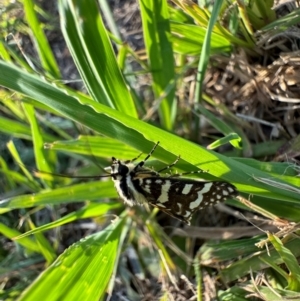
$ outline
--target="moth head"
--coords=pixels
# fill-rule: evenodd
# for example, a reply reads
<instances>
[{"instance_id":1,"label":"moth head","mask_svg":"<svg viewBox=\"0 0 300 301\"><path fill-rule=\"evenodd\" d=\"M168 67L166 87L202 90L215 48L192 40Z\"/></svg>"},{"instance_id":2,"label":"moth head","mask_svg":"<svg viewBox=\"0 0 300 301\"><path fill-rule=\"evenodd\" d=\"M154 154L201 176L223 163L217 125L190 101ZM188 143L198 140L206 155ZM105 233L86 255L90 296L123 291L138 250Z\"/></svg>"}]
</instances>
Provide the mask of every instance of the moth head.
<instances>
[{"instance_id":1,"label":"moth head","mask_svg":"<svg viewBox=\"0 0 300 301\"><path fill-rule=\"evenodd\" d=\"M130 169L127 165L126 162L123 162L113 157L112 158L112 163L111 165L103 169L108 172L112 175L113 179L117 179L127 175L129 173Z\"/></svg>"}]
</instances>

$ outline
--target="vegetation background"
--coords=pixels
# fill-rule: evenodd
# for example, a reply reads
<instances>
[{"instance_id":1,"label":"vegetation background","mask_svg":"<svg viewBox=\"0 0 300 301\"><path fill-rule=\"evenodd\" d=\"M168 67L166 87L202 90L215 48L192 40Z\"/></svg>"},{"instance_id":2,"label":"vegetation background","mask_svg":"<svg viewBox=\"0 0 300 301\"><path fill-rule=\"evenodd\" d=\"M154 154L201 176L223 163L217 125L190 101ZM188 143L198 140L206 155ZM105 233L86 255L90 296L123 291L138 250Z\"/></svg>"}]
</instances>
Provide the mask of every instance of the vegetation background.
<instances>
[{"instance_id":1,"label":"vegetation background","mask_svg":"<svg viewBox=\"0 0 300 301\"><path fill-rule=\"evenodd\" d=\"M7 1L1 0L0 74L0 111L1 150L0 253L1 300L269 300L300 300L300 283L298 223L300 214L299 143L300 121L299 60L299 1L178 1L153 0L145 1L104 1L84 0L35 1L31 0ZM158 140L160 144L147 165L155 169L173 162L180 153L181 158L173 172L205 170L201 177L206 180L225 180L235 185L241 196L222 205L196 213L190 227L151 208L138 207L128 208L119 201L111 180L100 178L104 167L110 165L110 158L132 159L141 152L147 154ZM78 177L93 176L93 181L79 181ZM78 178L61 177L56 174L74 175Z\"/></svg>"}]
</instances>

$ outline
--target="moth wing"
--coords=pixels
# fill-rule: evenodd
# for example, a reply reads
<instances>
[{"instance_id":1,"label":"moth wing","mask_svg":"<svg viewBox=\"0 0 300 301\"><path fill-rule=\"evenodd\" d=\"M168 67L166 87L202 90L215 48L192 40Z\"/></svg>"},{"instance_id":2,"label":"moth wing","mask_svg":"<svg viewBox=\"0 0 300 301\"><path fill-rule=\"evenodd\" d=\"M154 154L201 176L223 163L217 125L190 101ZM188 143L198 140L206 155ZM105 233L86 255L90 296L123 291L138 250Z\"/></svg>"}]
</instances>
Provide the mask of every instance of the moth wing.
<instances>
[{"instance_id":1,"label":"moth wing","mask_svg":"<svg viewBox=\"0 0 300 301\"><path fill-rule=\"evenodd\" d=\"M153 203L149 202L150 205L169 215L170 216L179 220L186 223L186 224L190 225L190 220L192 216L192 214L191 214L187 217L185 217L181 215L174 213L170 208L166 208L162 207L160 203Z\"/></svg>"},{"instance_id":2,"label":"moth wing","mask_svg":"<svg viewBox=\"0 0 300 301\"><path fill-rule=\"evenodd\" d=\"M181 179L169 177L170 178L156 177L149 178L140 180L140 185L147 200L148 200L149 204L161 210L171 216L189 224L189 222L194 212L219 202L222 202L231 197L235 196L237 192L234 186L226 182L204 182L188 179Z\"/></svg>"}]
</instances>

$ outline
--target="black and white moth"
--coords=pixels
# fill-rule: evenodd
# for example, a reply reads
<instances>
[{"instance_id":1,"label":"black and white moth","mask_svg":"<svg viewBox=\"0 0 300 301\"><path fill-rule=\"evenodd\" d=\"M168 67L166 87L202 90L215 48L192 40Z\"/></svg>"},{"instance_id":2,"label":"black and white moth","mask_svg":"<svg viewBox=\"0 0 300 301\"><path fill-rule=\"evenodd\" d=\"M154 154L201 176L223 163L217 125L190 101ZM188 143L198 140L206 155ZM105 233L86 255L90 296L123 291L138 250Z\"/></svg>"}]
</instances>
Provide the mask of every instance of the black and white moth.
<instances>
[{"instance_id":1,"label":"black and white moth","mask_svg":"<svg viewBox=\"0 0 300 301\"><path fill-rule=\"evenodd\" d=\"M185 174L179 174L168 176L161 176L160 172L168 169L176 164L180 157L173 163L158 171L143 167L145 163L150 157L159 143L158 142L144 160L140 161L137 165L133 162L139 158L139 156L129 161L121 161L113 157L111 166L105 168L112 178L116 189L120 197L127 204L131 206L137 204L141 205L147 203L161 210L171 216L189 224L192 217L193 213L206 207L226 200L238 195L236 187L227 182L206 182L183 178L178 177Z\"/></svg>"}]
</instances>

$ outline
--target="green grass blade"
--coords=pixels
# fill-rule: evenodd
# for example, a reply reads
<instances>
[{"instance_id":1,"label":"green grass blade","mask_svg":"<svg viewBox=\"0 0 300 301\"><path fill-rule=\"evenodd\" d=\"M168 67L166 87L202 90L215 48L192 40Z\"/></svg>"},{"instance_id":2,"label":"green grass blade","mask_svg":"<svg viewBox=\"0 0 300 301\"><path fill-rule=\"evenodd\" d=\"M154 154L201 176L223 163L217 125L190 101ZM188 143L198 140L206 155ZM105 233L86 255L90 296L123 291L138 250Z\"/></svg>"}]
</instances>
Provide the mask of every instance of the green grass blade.
<instances>
[{"instance_id":1,"label":"green grass blade","mask_svg":"<svg viewBox=\"0 0 300 301\"><path fill-rule=\"evenodd\" d=\"M214 3L213 10L209 20L205 36L203 43L203 46L198 66L198 70L196 82L197 82L196 86L195 97L195 103L201 101L202 95L202 85L204 80L205 74L207 67L208 61L209 59L211 38L213 29L214 26L217 21L218 15L221 8L222 4L223 1L218 1Z\"/></svg>"},{"instance_id":2,"label":"green grass blade","mask_svg":"<svg viewBox=\"0 0 300 301\"><path fill-rule=\"evenodd\" d=\"M241 137L238 134L234 133L229 133L229 134L222 138L215 141L209 145L208 144L207 149L214 149L219 147L228 143L230 143L235 147L240 148L240 144L242 141Z\"/></svg>"},{"instance_id":3,"label":"green grass blade","mask_svg":"<svg viewBox=\"0 0 300 301\"><path fill-rule=\"evenodd\" d=\"M30 127L26 124L11 120L4 117L0 117L0 131L16 137L28 140L32 140L32 133ZM42 137L43 136L45 141L51 141L56 140L54 136L48 134L42 133Z\"/></svg>"},{"instance_id":4,"label":"green grass blade","mask_svg":"<svg viewBox=\"0 0 300 301\"><path fill-rule=\"evenodd\" d=\"M118 263L118 250L121 239L123 235L123 228L126 222L126 218L121 218L102 231L89 236L73 245L57 258L55 262L39 276L37 280L24 292L18 300L21 301L37 300L52 301L62 300L66 301L70 300L82 300L97 301L104 296L115 265ZM45 294L49 289L51 287L51 293Z\"/></svg>"},{"instance_id":5,"label":"green grass blade","mask_svg":"<svg viewBox=\"0 0 300 301\"><path fill-rule=\"evenodd\" d=\"M121 202L111 203L112 202L108 203L92 203L80 209L52 222L35 228L35 229L28 231L27 232L16 237L13 239L18 240L33 234L48 230L76 221L76 220L90 218L95 217L99 217L105 214L110 210L121 207L122 206Z\"/></svg>"},{"instance_id":6,"label":"green grass blade","mask_svg":"<svg viewBox=\"0 0 300 301\"><path fill-rule=\"evenodd\" d=\"M167 265L169 270L173 272L176 270L176 266L173 260L167 250L161 238L162 236L162 230L160 226L155 222L149 222L149 220L146 224L146 226L150 236L151 236L158 250L160 250L161 253L164 259L165 264Z\"/></svg>"},{"instance_id":7,"label":"green grass blade","mask_svg":"<svg viewBox=\"0 0 300 301\"><path fill-rule=\"evenodd\" d=\"M235 280L246 275L251 271L253 272L262 270L263 269L269 267L268 265L263 263L261 259L265 258L270 259L276 264L282 264L283 260L282 259L276 250L273 249L268 251L262 251L251 257L242 259L226 268L221 271L221 276L225 282L230 282ZM300 249L299 247L300 239L296 238L285 243L285 247L292 252L293 256L298 257L300 254Z\"/></svg>"},{"instance_id":8,"label":"green grass blade","mask_svg":"<svg viewBox=\"0 0 300 301\"><path fill-rule=\"evenodd\" d=\"M36 184L32 175L28 170L26 166L24 165L18 152L12 140L11 141L7 143L7 147L15 161L17 162L25 175L32 184L37 190L39 187L40 186Z\"/></svg>"},{"instance_id":9,"label":"green grass blade","mask_svg":"<svg viewBox=\"0 0 300 301\"><path fill-rule=\"evenodd\" d=\"M272 30L276 32L276 33L285 31L289 28L299 23L298 17L299 19L300 8L295 8L297 9L293 9L290 13L283 16L265 26L266 27L261 28L261 31L268 31Z\"/></svg>"},{"instance_id":10,"label":"green grass blade","mask_svg":"<svg viewBox=\"0 0 300 301\"><path fill-rule=\"evenodd\" d=\"M300 290L300 269L299 264L296 257L295 256L287 247L285 247L279 238L269 233L268 236L269 239L272 244L282 259L286 266L289 271L289 274L286 274L288 284L287 289L299 292Z\"/></svg>"},{"instance_id":11,"label":"green grass blade","mask_svg":"<svg viewBox=\"0 0 300 301\"><path fill-rule=\"evenodd\" d=\"M6 49L4 45L5 45L3 41L1 39L0 42L0 55L3 60L11 62L11 58L8 51Z\"/></svg>"},{"instance_id":12,"label":"green grass blade","mask_svg":"<svg viewBox=\"0 0 300 301\"><path fill-rule=\"evenodd\" d=\"M0 91L0 100L4 107L1 107L1 111L2 109L6 114L12 118L13 117L24 122L26 122L26 118L22 108L22 105L19 99L14 98L11 94L7 93L9 91L2 91L4 90Z\"/></svg>"},{"instance_id":13,"label":"green grass blade","mask_svg":"<svg viewBox=\"0 0 300 301\"><path fill-rule=\"evenodd\" d=\"M28 125L17 122L3 117L0 117L0 128L1 132L3 132L12 135L12 133L16 137L25 139L30 140L32 139L31 135L31 131Z\"/></svg>"},{"instance_id":14,"label":"green grass blade","mask_svg":"<svg viewBox=\"0 0 300 301\"><path fill-rule=\"evenodd\" d=\"M37 121L35 116L34 107L25 103L23 105L26 115L31 127L33 141L36 164L36 165L38 169L49 173L53 172L53 171L49 163L50 162L49 157L49 153L46 152L44 148L44 142L43 138L41 134L41 129Z\"/></svg>"},{"instance_id":15,"label":"green grass blade","mask_svg":"<svg viewBox=\"0 0 300 301\"><path fill-rule=\"evenodd\" d=\"M200 55L203 47L203 44L206 32L206 29L192 24L184 24L172 22L171 25L172 35L172 39L174 51L181 54L190 55ZM212 54L228 52L232 51L231 50L231 44L227 39L220 35L212 32L211 37L211 43L210 45Z\"/></svg>"},{"instance_id":16,"label":"green grass blade","mask_svg":"<svg viewBox=\"0 0 300 301\"><path fill-rule=\"evenodd\" d=\"M196 83L194 99L194 103L198 103L202 101L203 83L208 63L210 54L210 49L211 39L213 28L217 20L219 11L221 7L223 1L219 1L214 3L212 13L208 22L201 52L200 57L198 64L198 67L196 79ZM200 130L200 119L198 116L195 121L195 128L193 136L197 139L199 128Z\"/></svg>"},{"instance_id":17,"label":"green grass blade","mask_svg":"<svg viewBox=\"0 0 300 301\"><path fill-rule=\"evenodd\" d=\"M174 61L170 30L169 15L167 1L163 0L155 0L151 1L139 1L141 10L144 38L150 69L152 73L154 94L156 98L160 98L164 94L167 87L171 84L172 86L162 100L159 109L160 121L164 128L171 130L173 125L176 114L175 87L175 83L173 83L175 75L174 66Z\"/></svg>"},{"instance_id":18,"label":"green grass blade","mask_svg":"<svg viewBox=\"0 0 300 301\"><path fill-rule=\"evenodd\" d=\"M106 292L108 296L111 296L114 288L115 288L117 271L118 271L120 264L119 264L121 253L122 252L124 248L123 244L128 234L132 228L132 221L128 216L125 224L122 228L122 231L119 237L119 243L116 252L116 259L114 262L114 267L109 282ZM124 217L128 214L125 212L121 214L121 218L124 219Z\"/></svg>"},{"instance_id":19,"label":"green grass blade","mask_svg":"<svg viewBox=\"0 0 300 301\"><path fill-rule=\"evenodd\" d=\"M33 251L39 253L40 253L40 249L39 245L35 241L30 238L22 238L16 242L21 245L29 251ZM0 233L6 237L12 239L15 237L20 235L21 233L18 231L7 226L2 223L0 223Z\"/></svg>"},{"instance_id":20,"label":"green grass blade","mask_svg":"<svg viewBox=\"0 0 300 301\"><path fill-rule=\"evenodd\" d=\"M48 241L42 233L37 233L33 236L35 236L37 244L39 245L41 254L43 255L46 260L48 264L52 263L56 258L57 257L55 252L49 241ZM27 220L31 229L34 229L35 227L33 223L29 218L28 220Z\"/></svg>"},{"instance_id":21,"label":"green grass blade","mask_svg":"<svg viewBox=\"0 0 300 301\"><path fill-rule=\"evenodd\" d=\"M49 44L36 15L34 7L35 3L31 0L24 0L24 9L26 17L28 24L33 32L35 45L39 55L43 69L47 71L54 78L59 78L61 77L59 69Z\"/></svg>"},{"instance_id":22,"label":"green grass blade","mask_svg":"<svg viewBox=\"0 0 300 301\"><path fill-rule=\"evenodd\" d=\"M117 193L113 186L112 181L99 181L93 182L85 183L58 188L54 190L47 190L37 193L30 195L22 195L10 198L4 199L0 201L0 208L7 208L11 209L20 208L26 208L34 206L45 205L51 205L74 202L78 202L86 200L97 200L103 198L117 198Z\"/></svg>"},{"instance_id":23,"label":"green grass blade","mask_svg":"<svg viewBox=\"0 0 300 301\"><path fill-rule=\"evenodd\" d=\"M252 157L254 158L258 158L271 156L276 154L278 150L286 141L282 139L280 140L272 141L268 141L255 144L256 145L251 145ZM234 149L234 150L223 153L227 156L232 157L236 157L243 156L243 151L238 149Z\"/></svg>"},{"instance_id":24,"label":"green grass blade","mask_svg":"<svg viewBox=\"0 0 300 301\"><path fill-rule=\"evenodd\" d=\"M83 3L81 0L69 1L71 0L62 0L58 2L61 19L62 30L77 67L86 86L90 94L94 100L111 107L115 108L124 113L133 117L137 117L137 114L134 103L125 81L117 64L113 49L106 30L103 23L95 1L88 0Z\"/></svg>"},{"instance_id":25,"label":"green grass blade","mask_svg":"<svg viewBox=\"0 0 300 301\"><path fill-rule=\"evenodd\" d=\"M87 155L91 155L98 157L109 158L114 157L122 159L131 159L137 156L137 150L123 143L111 138L106 137L92 136L79 136L77 140L55 141L56 142L46 144L45 147L54 150L58 150L68 152L73 152L79 154Z\"/></svg>"},{"instance_id":26,"label":"green grass blade","mask_svg":"<svg viewBox=\"0 0 300 301\"><path fill-rule=\"evenodd\" d=\"M8 88L27 95L43 103L67 117L79 122L84 122L85 125L109 137L116 139L133 147L145 153L149 152L153 146L158 141L162 142L154 153L154 157L164 162L170 163L180 154L182 159L178 162L177 169L186 171L195 170L195 165L204 170L209 170L210 174L228 181L236 185L240 191L260 195L265 197L291 201L299 203L299 196L298 192L285 190L279 187L270 186L269 184L256 181L255 178L269 178L268 174L240 163L235 162L234 160L204 149L197 145L151 125L92 101L88 98L80 95L76 98L65 94L63 90L53 86L33 75L28 74L1 61L0 66L2 70L0 74L0 83ZM203 177L212 179L213 178L203 173Z\"/></svg>"},{"instance_id":27,"label":"green grass blade","mask_svg":"<svg viewBox=\"0 0 300 301\"><path fill-rule=\"evenodd\" d=\"M109 31L119 40L121 40L121 35L119 29L117 25L110 7L108 1L104 0L106 1L99 1L99 5L103 14L108 25Z\"/></svg>"},{"instance_id":28,"label":"green grass blade","mask_svg":"<svg viewBox=\"0 0 300 301\"><path fill-rule=\"evenodd\" d=\"M11 182L16 183L23 185L25 185L27 189L25 190L29 189L32 191L36 191L40 189L39 185L36 184L38 183L33 182L26 177L17 172L9 170L8 168L3 167L3 161L1 157L1 160L0 165L1 163L0 173L4 174L7 178L7 180Z\"/></svg>"},{"instance_id":29,"label":"green grass blade","mask_svg":"<svg viewBox=\"0 0 300 301\"><path fill-rule=\"evenodd\" d=\"M221 141L215 141L215 142L206 148L211 149L212 149L228 142L229 142L236 148L240 148L241 139L227 123L219 118L218 118L203 106L203 105L199 104L197 107L197 111L199 110L204 117L205 115L205 117L212 126L220 132L227 136ZM200 114L199 117L200 119Z\"/></svg>"},{"instance_id":30,"label":"green grass blade","mask_svg":"<svg viewBox=\"0 0 300 301\"><path fill-rule=\"evenodd\" d=\"M263 236L258 236L251 238L244 238L237 240L227 240L216 243L214 242L208 242L202 245L200 249L201 258L202 262L212 262L216 263L217 262L228 261L233 260L239 256L245 257L257 252L258 248L254 245L259 242L263 239Z\"/></svg>"},{"instance_id":31,"label":"green grass blade","mask_svg":"<svg viewBox=\"0 0 300 301\"><path fill-rule=\"evenodd\" d=\"M8 191L12 189L13 191L16 187L17 188L14 177L13 178L10 174L10 170L6 161L3 157L0 156L0 172L7 177L5 179L7 182L7 186L5 187ZM24 181L24 180L27 181L27 178L24 177L19 174L20 173L14 172L20 179Z\"/></svg>"}]
</instances>

